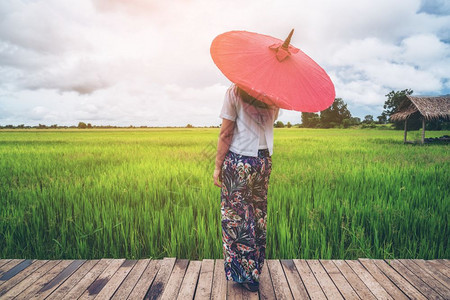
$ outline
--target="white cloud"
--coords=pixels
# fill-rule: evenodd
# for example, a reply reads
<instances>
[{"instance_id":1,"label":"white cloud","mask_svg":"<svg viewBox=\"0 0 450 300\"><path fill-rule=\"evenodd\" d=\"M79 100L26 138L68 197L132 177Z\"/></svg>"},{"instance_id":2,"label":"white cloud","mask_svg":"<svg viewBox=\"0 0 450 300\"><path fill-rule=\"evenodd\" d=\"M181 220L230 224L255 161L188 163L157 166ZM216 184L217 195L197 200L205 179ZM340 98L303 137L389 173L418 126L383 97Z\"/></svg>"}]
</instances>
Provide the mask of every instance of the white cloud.
<instances>
[{"instance_id":1,"label":"white cloud","mask_svg":"<svg viewBox=\"0 0 450 300\"><path fill-rule=\"evenodd\" d=\"M445 88L444 84L445 78L449 78L448 71L450 64L450 53L448 44L443 43L433 34L420 34L407 37L396 44L392 44L373 37L352 41L337 51L330 59L331 64L337 68L334 76L339 90L338 94L353 103L366 103L381 104L386 100L376 95L387 89L396 90L411 88L418 93L427 93L439 91ZM365 95L362 100L361 94Z\"/></svg>"},{"instance_id":2,"label":"white cloud","mask_svg":"<svg viewBox=\"0 0 450 300\"><path fill-rule=\"evenodd\" d=\"M345 100L354 115L379 114L387 92L393 89L411 88L417 93L444 93L450 89L449 16L436 10L442 2L413 0L387 1L320 0L292 1L236 1L178 0L170 2L135 0L126 1L86 0L79 1L37 0L23 2L15 1L0 2L0 124L9 123L51 122L70 125L82 121L120 125L216 125L220 123L218 116L224 93L229 83L212 62L209 52L210 43L216 35L226 31L238 29L263 33L284 39L291 28L296 28L292 43L309 55L328 71L335 84L337 95ZM286 111L279 119L299 123L298 113Z\"/></svg>"},{"instance_id":3,"label":"white cloud","mask_svg":"<svg viewBox=\"0 0 450 300\"><path fill-rule=\"evenodd\" d=\"M420 11L420 12L424 12L429 14L442 15L449 15L450 13L450 2L446 0L422 0Z\"/></svg>"},{"instance_id":4,"label":"white cloud","mask_svg":"<svg viewBox=\"0 0 450 300\"><path fill-rule=\"evenodd\" d=\"M390 89L385 88L381 85L367 80L354 80L345 82L338 78L335 80L335 84L338 86L336 93L341 98L348 102L350 106L358 107L360 106L381 105L384 101L384 95L388 93Z\"/></svg>"},{"instance_id":5,"label":"white cloud","mask_svg":"<svg viewBox=\"0 0 450 300\"><path fill-rule=\"evenodd\" d=\"M413 87L417 90L424 91L429 91L440 90L442 87L439 78L436 78L433 73L417 69L413 66L409 65L384 62L374 65L366 66L365 70L369 77L378 83L391 89L396 89L394 90L403 89L409 87Z\"/></svg>"},{"instance_id":6,"label":"white cloud","mask_svg":"<svg viewBox=\"0 0 450 300\"><path fill-rule=\"evenodd\" d=\"M429 63L433 63L441 59L449 56L450 52L449 53L450 48L448 44L441 42L436 35L430 34L420 34L405 38L401 43L402 49L403 49L402 56L405 62L409 63L413 63L422 67L425 67L429 65Z\"/></svg>"}]
</instances>

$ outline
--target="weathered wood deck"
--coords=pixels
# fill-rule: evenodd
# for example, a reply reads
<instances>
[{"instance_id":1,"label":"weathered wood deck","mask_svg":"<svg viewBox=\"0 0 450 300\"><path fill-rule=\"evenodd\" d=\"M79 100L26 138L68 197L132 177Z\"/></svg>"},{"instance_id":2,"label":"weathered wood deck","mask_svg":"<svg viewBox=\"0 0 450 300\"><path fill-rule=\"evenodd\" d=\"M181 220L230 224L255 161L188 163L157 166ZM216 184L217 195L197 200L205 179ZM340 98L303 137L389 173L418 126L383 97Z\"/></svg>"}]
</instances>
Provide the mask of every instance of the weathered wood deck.
<instances>
[{"instance_id":1,"label":"weathered wood deck","mask_svg":"<svg viewBox=\"0 0 450 300\"><path fill-rule=\"evenodd\" d=\"M276 260L266 260L260 279L260 292L251 293L239 285L225 279L223 264L223 260L206 259L202 261L190 261L185 259L165 258L160 260L143 259L139 260L112 259L90 260L39 260L5 259L0 260L0 299L182 299L344 299L450 299L450 260L446 259L429 260L415 259L405 259L389 260L361 258L357 260L306 260L302 259Z\"/></svg>"}]
</instances>

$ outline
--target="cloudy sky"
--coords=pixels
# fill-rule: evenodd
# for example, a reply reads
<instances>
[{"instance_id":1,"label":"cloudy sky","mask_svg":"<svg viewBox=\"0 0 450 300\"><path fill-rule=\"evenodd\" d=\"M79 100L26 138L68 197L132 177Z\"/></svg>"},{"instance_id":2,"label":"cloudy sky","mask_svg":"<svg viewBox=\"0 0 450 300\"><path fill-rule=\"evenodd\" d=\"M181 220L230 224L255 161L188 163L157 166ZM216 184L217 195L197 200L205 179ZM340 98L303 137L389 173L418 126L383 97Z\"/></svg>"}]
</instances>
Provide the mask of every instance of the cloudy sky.
<instances>
[{"instance_id":1,"label":"cloudy sky","mask_svg":"<svg viewBox=\"0 0 450 300\"><path fill-rule=\"evenodd\" d=\"M292 27L296 29L291 43L309 55L327 71L335 85L337 97L343 98L353 115L362 118L368 114L379 116L388 91L412 88L416 95L450 94L450 0L294 0L249 0L245 1L181 0L164 1L146 0L1 0L0 5L0 125L15 124L34 125L41 124L75 125L82 121L98 125L112 125L183 126L189 123L198 126L220 124L219 114L225 92L230 83L217 68L210 57L209 48L214 37L221 33L232 30L243 30L261 33L284 39ZM300 113L282 110L278 120L301 123Z\"/></svg>"}]
</instances>

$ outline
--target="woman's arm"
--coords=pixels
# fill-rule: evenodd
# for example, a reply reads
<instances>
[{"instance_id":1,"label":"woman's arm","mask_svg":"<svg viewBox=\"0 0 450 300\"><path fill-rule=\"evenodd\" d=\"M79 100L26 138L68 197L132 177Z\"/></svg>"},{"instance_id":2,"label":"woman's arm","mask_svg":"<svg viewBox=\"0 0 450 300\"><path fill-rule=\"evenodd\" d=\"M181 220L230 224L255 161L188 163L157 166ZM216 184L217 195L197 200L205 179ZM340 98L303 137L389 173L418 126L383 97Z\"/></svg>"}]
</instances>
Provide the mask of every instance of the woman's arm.
<instances>
[{"instance_id":1,"label":"woman's arm","mask_svg":"<svg viewBox=\"0 0 450 300\"><path fill-rule=\"evenodd\" d=\"M214 180L214 184L219 187L221 187L221 180L220 175L221 171L221 167L232 140L233 135L234 131L235 122L224 118L222 123L218 141L218 146L216 158L215 163L215 168L213 176Z\"/></svg>"}]
</instances>

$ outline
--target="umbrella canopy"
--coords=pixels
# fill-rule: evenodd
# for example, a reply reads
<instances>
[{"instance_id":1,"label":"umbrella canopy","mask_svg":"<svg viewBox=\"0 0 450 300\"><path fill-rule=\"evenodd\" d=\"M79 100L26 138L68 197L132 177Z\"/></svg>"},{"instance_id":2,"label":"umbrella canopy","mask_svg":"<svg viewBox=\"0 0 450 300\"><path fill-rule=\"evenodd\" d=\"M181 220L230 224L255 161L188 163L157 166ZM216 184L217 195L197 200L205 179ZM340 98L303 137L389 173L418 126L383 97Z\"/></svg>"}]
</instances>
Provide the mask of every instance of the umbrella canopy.
<instances>
[{"instance_id":1,"label":"umbrella canopy","mask_svg":"<svg viewBox=\"0 0 450 300\"><path fill-rule=\"evenodd\" d=\"M335 96L335 91L333 83L325 71L315 62L301 50L289 44L293 31L284 42L274 37L246 31L232 31L221 34L213 40L210 51L213 61L227 78L255 98L266 103L280 108L305 112L316 112L326 109L333 103Z\"/></svg>"}]
</instances>

